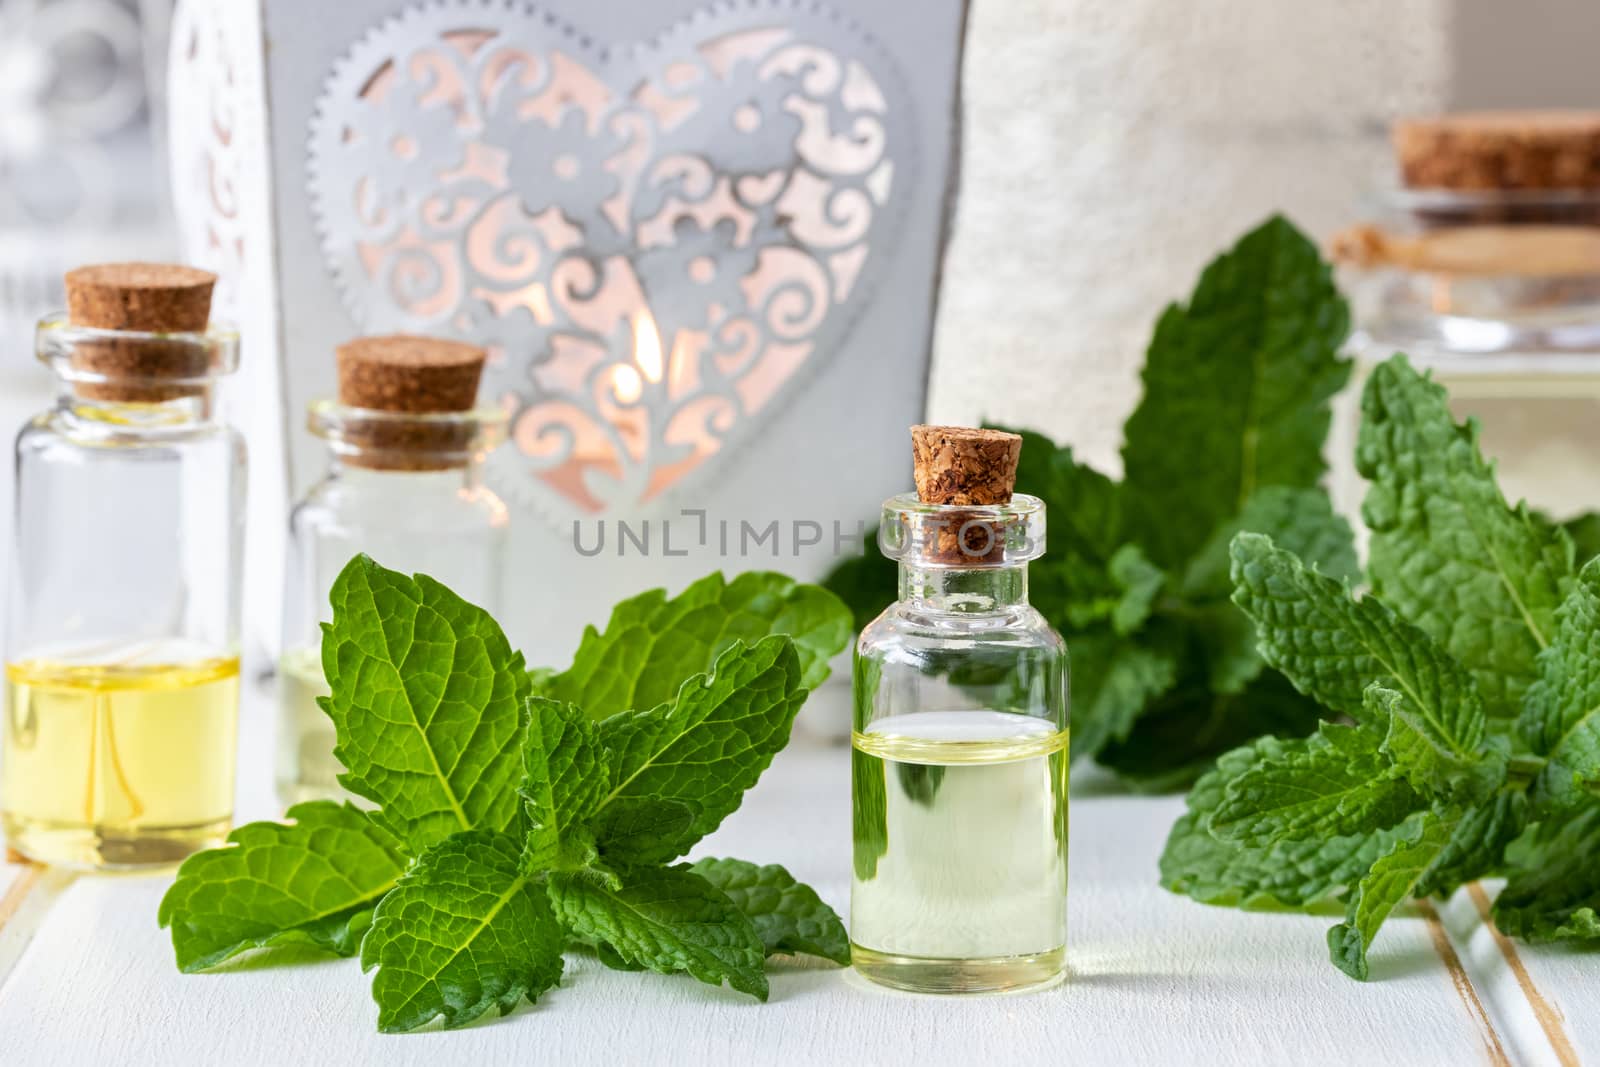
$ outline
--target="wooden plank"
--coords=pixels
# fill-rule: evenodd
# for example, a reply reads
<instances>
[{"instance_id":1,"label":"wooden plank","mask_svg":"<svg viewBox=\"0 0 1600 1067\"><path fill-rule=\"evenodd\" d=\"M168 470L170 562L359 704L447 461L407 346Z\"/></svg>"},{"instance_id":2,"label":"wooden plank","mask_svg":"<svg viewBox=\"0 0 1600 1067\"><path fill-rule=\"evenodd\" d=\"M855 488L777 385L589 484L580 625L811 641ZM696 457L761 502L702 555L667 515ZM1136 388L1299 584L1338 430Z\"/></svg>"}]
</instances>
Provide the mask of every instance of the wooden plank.
<instances>
[{"instance_id":1,"label":"wooden plank","mask_svg":"<svg viewBox=\"0 0 1600 1067\"><path fill-rule=\"evenodd\" d=\"M1493 1010L1475 1009L1439 953L1425 916L1391 922L1373 953L1374 983L1353 983L1326 962L1325 932L1334 917L1237 913L1174 897L1156 886L1155 860L1181 800L1083 795L1073 801L1070 980L1049 991L1024 996L951 999L907 996L873 988L846 969L785 965L774 977L772 1002L766 1006L680 978L616 973L574 958L563 985L538 1007L464 1030L399 1037L378 1036L365 980L354 960L244 967L222 975L178 975L154 910L171 876L80 879L63 894L0 995L0 1045L30 1063L227 1062L252 1064L428 1062L444 1054L465 1062L615 1063L647 1060L716 1063L969 1063L1002 1058L1007 1062L1252 1063L1353 1062L1461 1065L1502 1062L1506 1044ZM847 908L849 844L848 751L795 742L705 851L785 864L843 912Z\"/></svg>"},{"instance_id":2,"label":"wooden plank","mask_svg":"<svg viewBox=\"0 0 1600 1067\"><path fill-rule=\"evenodd\" d=\"M69 872L55 871L28 862L13 854L8 854L0 867L0 987L5 983L54 901L74 877Z\"/></svg>"},{"instance_id":3,"label":"wooden plank","mask_svg":"<svg viewBox=\"0 0 1600 1067\"><path fill-rule=\"evenodd\" d=\"M1490 918L1490 902L1501 886L1498 881L1464 887L1441 910L1445 926L1461 949L1477 984L1498 1005L1507 1039L1521 1062L1569 1067L1600 1060L1600 1020L1592 1007L1600 995L1600 975L1592 950L1554 946L1534 946L1512 940L1495 929Z\"/></svg>"}]
</instances>

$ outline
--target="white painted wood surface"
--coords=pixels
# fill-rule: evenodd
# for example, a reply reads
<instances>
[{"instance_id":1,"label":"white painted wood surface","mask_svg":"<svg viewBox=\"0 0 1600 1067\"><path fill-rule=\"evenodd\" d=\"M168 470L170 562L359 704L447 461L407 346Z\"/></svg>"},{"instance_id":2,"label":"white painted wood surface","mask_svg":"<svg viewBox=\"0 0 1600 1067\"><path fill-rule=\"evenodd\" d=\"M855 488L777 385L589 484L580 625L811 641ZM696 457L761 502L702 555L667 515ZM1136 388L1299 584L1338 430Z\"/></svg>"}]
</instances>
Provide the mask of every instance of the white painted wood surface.
<instances>
[{"instance_id":1,"label":"white painted wood surface","mask_svg":"<svg viewBox=\"0 0 1600 1067\"><path fill-rule=\"evenodd\" d=\"M0 875L0 1063L28 1065L186 1063L294 1064L525 1063L864 1064L1250 1064L1339 1063L1428 1065L1600 1063L1600 955L1499 944L1467 891L1437 911L1427 908L1389 923L1373 953L1374 982L1355 984L1326 963L1324 937L1335 916L1248 914L1201 906L1156 886L1156 859L1181 799L1119 797L1091 772L1078 774L1071 816L1070 979L1041 994L960 999L907 996L880 990L833 966L784 965L775 975L769 1005L678 977L611 973L590 960L572 958L563 984L536 1006L459 1031L385 1037L376 1033L367 983L354 960L317 960L180 976L153 916L169 875L76 878L9 864ZM846 913L850 848L847 750L798 738L703 851L785 864ZM247 710L243 751L259 758L241 777L241 816L271 815L268 702L257 698Z\"/></svg>"}]
</instances>

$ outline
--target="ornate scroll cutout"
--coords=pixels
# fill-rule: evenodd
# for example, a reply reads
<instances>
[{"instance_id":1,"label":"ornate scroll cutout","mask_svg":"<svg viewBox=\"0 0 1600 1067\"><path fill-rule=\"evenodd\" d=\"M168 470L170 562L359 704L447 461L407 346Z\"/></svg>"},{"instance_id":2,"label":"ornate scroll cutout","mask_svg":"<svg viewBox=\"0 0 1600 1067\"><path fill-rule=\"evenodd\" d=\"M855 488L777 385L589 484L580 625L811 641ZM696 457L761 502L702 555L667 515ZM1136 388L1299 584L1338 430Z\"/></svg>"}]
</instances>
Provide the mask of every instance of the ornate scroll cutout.
<instances>
[{"instance_id":1,"label":"ornate scroll cutout","mask_svg":"<svg viewBox=\"0 0 1600 1067\"><path fill-rule=\"evenodd\" d=\"M441 3L414 7L375 28L334 68L312 125L310 186L326 257L355 320L365 328L465 335L492 347L491 387L513 413L514 458L532 474L542 500L591 513L644 506L738 441L775 410L800 375L834 356L886 256L911 172L911 114L886 59L857 29L827 11L781 3L712 7L647 45L599 49L550 16L515 3Z\"/></svg>"}]
</instances>

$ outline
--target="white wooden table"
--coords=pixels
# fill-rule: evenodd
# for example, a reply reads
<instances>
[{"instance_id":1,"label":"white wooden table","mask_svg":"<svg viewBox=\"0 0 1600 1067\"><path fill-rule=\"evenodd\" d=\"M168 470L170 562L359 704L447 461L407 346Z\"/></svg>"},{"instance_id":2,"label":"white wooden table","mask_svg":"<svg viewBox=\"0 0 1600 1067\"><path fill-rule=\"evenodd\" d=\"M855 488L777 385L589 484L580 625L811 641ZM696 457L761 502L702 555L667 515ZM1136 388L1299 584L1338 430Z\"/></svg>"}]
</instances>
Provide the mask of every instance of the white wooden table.
<instances>
[{"instance_id":1,"label":"white wooden table","mask_svg":"<svg viewBox=\"0 0 1600 1067\"><path fill-rule=\"evenodd\" d=\"M1043 993L958 999L910 996L873 988L846 969L793 965L775 973L768 1005L682 977L614 973L587 959L571 958L564 983L535 1006L458 1031L378 1035L367 982L355 961L317 959L196 976L179 975L154 914L171 875L76 877L17 863L0 868L0 1064L409 1064L916 1064L1327 1064L1600 1064L1600 953L1537 949L1500 940L1481 918L1490 898L1474 886L1441 908L1423 907L1388 923L1373 950L1373 982L1358 985L1326 963L1324 937L1333 915L1247 914L1203 906L1158 888L1155 862L1182 799L1121 797L1096 773L1079 771L1071 808L1069 980ZM848 750L798 737L703 851L786 865L846 914L850 844ZM270 704L257 692L245 708L240 818L272 817L278 811L270 790Z\"/></svg>"}]
</instances>

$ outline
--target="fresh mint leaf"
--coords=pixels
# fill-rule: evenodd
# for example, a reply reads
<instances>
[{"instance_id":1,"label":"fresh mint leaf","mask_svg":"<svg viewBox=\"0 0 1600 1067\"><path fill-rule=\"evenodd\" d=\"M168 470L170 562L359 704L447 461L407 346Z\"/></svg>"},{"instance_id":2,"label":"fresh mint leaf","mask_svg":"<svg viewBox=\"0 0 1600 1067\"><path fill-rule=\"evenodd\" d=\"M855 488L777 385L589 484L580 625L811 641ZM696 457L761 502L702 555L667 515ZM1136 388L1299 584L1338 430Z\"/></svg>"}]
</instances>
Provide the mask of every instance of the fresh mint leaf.
<instances>
[{"instance_id":1,"label":"fresh mint leaf","mask_svg":"<svg viewBox=\"0 0 1600 1067\"><path fill-rule=\"evenodd\" d=\"M463 1026L496 1007L502 1016L560 982L564 939L545 893L522 865L521 843L510 834L476 831L457 834L429 848L379 905L361 949L362 970L377 968L372 991L379 1008L379 1029L387 1033L412 1031L440 1017L446 1029Z\"/></svg>"},{"instance_id":2,"label":"fresh mint leaf","mask_svg":"<svg viewBox=\"0 0 1600 1067\"><path fill-rule=\"evenodd\" d=\"M1355 836L1392 826L1427 803L1397 774L1390 758L1380 750L1384 736L1378 730L1324 724L1317 734L1305 739L1287 742L1230 781L1220 804L1211 815L1209 830L1220 839L1262 847L1283 840Z\"/></svg>"},{"instance_id":3,"label":"fresh mint leaf","mask_svg":"<svg viewBox=\"0 0 1600 1067\"><path fill-rule=\"evenodd\" d=\"M769 990L764 968L765 949L754 925L722 891L684 865L630 871L619 890L579 874L552 874L547 887L556 914L565 928L577 938L607 947L622 964L642 966L662 974L685 972L703 982L719 986L725 981L735 989L766 1001Z\"/></svg>"},{"instance_id":4,"label":"fresh mint leaf","mask_svg":"<svg viewBox=\"0 0 1600 1067\"><path fill-rule=\"evenodd\" d=\"M681 842L693 836L693 827L701 809L699 805L683 799L668 799L660 797L614 798L602 808L589 824L598 845L599 854L607 865L636 866L657 865L669 862L683 854L686 848Z\"/></svg>"},{"instance_id":5,"label":"fresh mint leaf","mask_svg":"<svg viewBox=\"0 0 1600 1067\"><path fill-rule=\"evenodd\" d=\"M995 426L1023 437L1016 482L1018 491L1039 497L1046 506L1048 554L1030 565L1030 602L1061 629L1076 630L1109 620L1124 595L1110 575L1111 559L1127 543L1122 534L1123 493L1120 486L1102 473L1076 459L1070 447L1058 447L1048 437L1033 431Z\"/></svg>"},{"instance_id":6,"label":"fresh mint leaf","mask_svg":"<svg viewBox=\"0 0 1600 1067\"><path fill-rule=\"evenodd\" d=\"M743 860L703 858L689 868L722 891L753 924L768 955L783 952L816 955L846 966L850 961L849 938L839 917L811 888L795 880L784 867L777 865L758 866Z\"/></svg>"},{"instance_id":7,"label":"fresh mint leaf","mask_svg":"<svg viewBox=\"0 0 1600 1067\"><path fill-rule=\"evenodd\" d=\"M1530 841L1520 842L1507 884L1493 904L1493 918L1500 932L1536 943L1565 940L1591 941L1600 938L1600 803L1590 798L1587 807L1566 818L1540 826Z\"/></svg>"},{"instance_id":8,"label":"fresh mint leaf","mask_svg":"<svg viewBox=\"0 0 1600 1067\"><path fill-rule=\"evenodd\" d=\"M1354 535L1347 521L1335 512L1330 499L1324 490L1281 486L1266 486L1253 493L1239 514L1219 524L1185 570L1180 587L1181 596L1196 601L1227 599L1232 593L1230 547L1233 537L1242 531L1269 536L1278 547L1292 553L1324 575L1336 580L1355 579L1360 573L1354 546Z\"/></svg>"},{"instance_id":9,"label":"fresh mint leaf","mask_svg":"<svg viewBox=\"0 0 1600 1067\"><path fill-rule=\"evenodd\" d=\"M1195 784L1187 799L1187 812L1174 825L1160 859L1161 884L1166 888L1207 904L1254 909L1306 907L1333 897L1360 878L1416 816L1399 827L1346 836L1279 841L1261 848L1216 838L1208 828L1212 815L1224 801L1230 783L1264 761L1279 759L1290 742L1265 736L1225 754Z\"/></svg>"},{"instance_id":10,"label":"fresh mint leaf","mask_svg":"<svg viewBox=\"0 0 1600 1067\"><path fill-rule=\"evenodd\" d=\"M717 572L692 584L671 600L657 589L617 604L603 633L588 627L571 666L550 682L543 695L580 705L593 719L603 719L623 711L648 709L673 700L686 680L709 671L727 649L737 643L753 645L772 635L785 634L792 640L799 667L800 684L809 689L827 679L830 659L849 644L852 623L849 611L839 599L820 587L802 584L787 576L766 572L746 572L728 582Z\"/></svg>"},{"instance_id":11,"label":"fresh mint leaf","mask_svg":"<svg viewBox=\"0 0 1600 1067\"><path fill-rule=\"evenodd\" d=\"M1559 524L1573 541L1576 561L1581 564L1590 561L1600 554L1600 512L1588 512L1574 517Z\"/></svg>"},{"instance_id":12,"label":"fresh mint leaf","mask_svg":"<svg viewBox=\"0 0 1600 1067\"><path fill-rule=\"evenodd\" d=\"M335 754L349 770L339 780L349 790L382 806L377 819L418 851L464 829L504 830L517 814L516 778L519 772L523 701L531 685L520 653L513 652L498 624L487 614L425 575L410 578L382 567L366 556L357 556L340 574L332 587L333 623L324 626L322 665L333 695L320 701L334 722L337 738Z\"/></svg>"},{"instance_id":13,"label":"fresh mint leaf","mask_svg":"<svg viewBox=\"0 0 1600 1067\"><path fill-rule=\"evenodd\" d=\"M351 805L319 800L290 807L287 823L257 822L238 827L229 834L227 846L197 853L186 859L159 906L158 924L171 928L177 964L185 974L205 970L250 949L299 944L314 946L339 955L353 955L371 919L373 907L394 885L409 861L404 844L367 814Z\"/></svg>"},{"instance_id":14,"label":"fresh mint leaf","mask_svg":"<svg viewBox=\"0 0 1600 1067\"><path fill-rule=\"evenodd\" d=\"M1375 368L1364 390L1356 466L1371 484L1362 510L1372 535L1368 554L1373 591L1398 613L1430 634L1473 673L1491 715L1514 716L1523 691L1536 676L1536 656L1555 636L1555 614L1573 571L1573 548L1566 534L1535 516L1524 506L1509 508L1495 481L1493 467L1480 456L1476 423L1457 425L1450 414L1446 392L1398 355Z\"/></svg>"},{"instance_id":15,"label":"fresh mint leaf","mask_svg":"<svg viewBox=\"0 0 1600 1067\"><path fill-rule=\"evenodd\" d=\"M1116 772L1131 789L1143 792L1166 792L1185 787L1206 771L1219 755L1260 736L1300 737L1316 729L1322 711L1315 702L1301 695L1278 674L1264 673L1239 694L1214 693L1201 679L1183 679L1169 692L1154 701L1139 719L1137 727L1125 741L1109 744L1100 752L1099 761Z\"/></svg>"},{"instance_id":16,"label":"fresh mint leaf","mask_svg":"<svg viewBox=\"0 0 1600 1067\"><path fill-rule=\"evenodd\" d=\"M1154 563L1172 570L1183 567L1221 523L1237 514L1261 486L1315 486L1325 470L1321 449L1331 418L1330 401L1347 380L1351 364L1338 355L1349 328L1349 312L1314 244L1283 218L1274 216L1205 268L1188 306L1170 305L1157 324L1145 361L1143 399L1125 426L1124 466L1129 504L1140 540Z\"/></svg>"},{"instance_id":17,"label":"fresh mint leaf","mask_svg":"<svg viewBox=\"0 0 1600 1067\"><path fill-rule=\"evenodd\" d=\"M1225 695L1241 693L1261 676L1266 666L1257 650L1255 630L1249 618L1230 601L1220 600L1185 607L1184 619L1206 667L1206 680L1212 692Z\"/></svg>"},{"instance_id":18,"label":"fresh mint leaf","mask_svg":"<svg viewBox=\"0 0 1600 1067\"><path fill-rule=\"evenodd\" d=\"M1505 756L1488 742L1482 703L1470 676L1423 631L1397 617L1375 596L1354 600L1347 587L1306 569L1294 555L1277 548L1264 536L1247 533L1236 536L1232 549L1235 602L1254 620L1262 658L1327 708L1387 728L1385 748L1415 787L1435 795L1464 795L1480 799L1503 777ZM1381 688L1369 698L1368 687L1376 682Z\"/></svg>"},{"instance_id":19,"label":"fresh mint leaf","mask_svg":"<svg viewBox=\"0 0 1600 1067\"><path fill-rule=\"evenodd\" d=\"M1267 485L1253 494L1241 513L1215 530L1185 571L1178 593L1187 602L1183 610L1202 652L1211 688L1220 694L1240 693L1259 676L1265 665L1257 651L1254 628L1248 618L1227 599L1232 593L1229 548L1233 535L1246 531L1264 534L1324 574L1337 579L1354 578L1359 571L1349 524L1333 511L1331 501L1323 490Z\"/></svg>"},{"instance_id":20,"label":"fresh mint leaf","mask_svg":"<svg viewBox=\"0 0 1600 1067\"><path fill-rule=\"evenodd\" d=\"M1345 922L1330 929L1327 938L1332 962L1347 975L1365 982L1369 975L1367 953L1381 925L1399 904L1411 898L1423 876L1446 848L1455 827L1454 819L1434 817L1430 812L1410 833L1395 840L1361 880L1348 906Z\"/></svg>"},{"instance_id":21,"label":"fresh mint leaf","mask_svg":"<svg viewBox=\"0 0 1600 1067\"><path fill-rule=\"evenodd\" d=\"M528 722L522 757L524 775L520 789L530 824L525 861L533 869L564 869L591 865L596 857L596 844L585 824L610 787L609 763L595 725L577 706L535 696L528 701Z\"/></svg>"},{"instance_id":22,"label":"fresh mint leaf","mask_svg":"<svg viewBox=\"0 0 1600 1067\"><path fill-rule=\"evenodd\" d=\"M1507 789L1464 813L1444 848L1425 874L1415 891L1417 896L1430 895L1449 897L1463 884L1503 872L1505 849L1526 829L1529 809L1526 794L1520 790Z\"/></svg>"},{"instance_id":23,"label":"fresh mint leaf","mask_svg":"<svg viewBox=\"0 0 1600 1067\"><path fill-rule=\"evenodd\" d=\"M1137 631L1148 619L1166 582L1166 573L1148 560L1137 545L1130 544L1124 546L1115 553L1109 563L1109 576L1121 592L1109 617L1114 631L1120 636L1126 636Z\"/></svg>"},{"instance_id":24,"label":"fresh mint leaf","mask_svg":"<svg viewBox=\"0 0 1600 1067\"><path fill-rule=\"evenodd\" d=\"M1168 642L1145 643L1119 638L1109 633L1082 636L1069 643L1071 666L1071 758L1098 754L1108 743L1125 741L1148 706L1176 683L1180 652Z\"/></svg>"},{"instance_id":25,"label":"fresh mint leaf","mask_svg":"<svg viewBox=\"0 0 1600 1067\"><path fill-rule=\"evenodd\" d=\"M689 828L671 844L680 855L732 812L788 739L793 720L805 697L798 656L789 637L774 635L753 646L736 644L722 653L709 676L697 676L683 683L672 705L615 715L600 723L599 739L612 753L613 784L596 808L601 812L614 801L658 802L663 800L688 804L696 810ZM602 850L609 846L606 838L600 839Z\"/></svg>"},{"instance_id":26,"label":"fresh mint leaf","mask_svg":"<svg viewBox=\"0 0 1600 1067\"><path fill-rule=\"evenodd\" d=\"M1558 613L1550 647L1538 656L1539 677L1527 691L1519 730L1531 750L1549 759L1540 791L1568 797L1584 783L1600 783L1600 558L1585 566Z\"/></svg>"},{"instance_id":27,"label":"fresh mint leaf","mask_svg":"<svg viewBox=\"0 0 1600 1067\"><path fill-rule=\"evenodd\" d=\"M1483 728L1464 718L1451 719L1427 712L1403 694L1376 681L1366 690L1367 720L1374 722L1388 720L1388 730L1383 747L1401 773L1436 800L1462 799L1476 803L1492 795L1506 781L1509 750L1499 738L1485 737Z\"/></svg>"}]
</instances>

